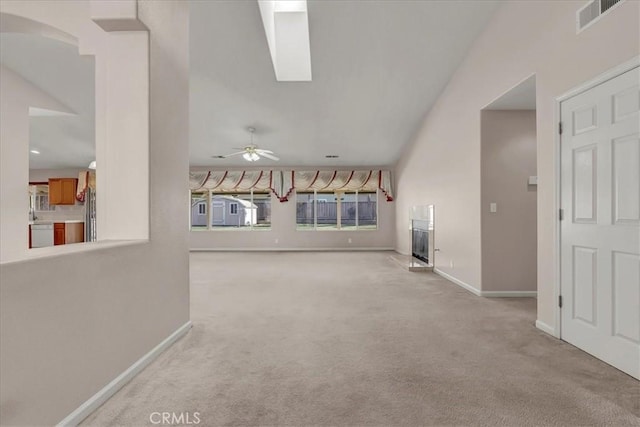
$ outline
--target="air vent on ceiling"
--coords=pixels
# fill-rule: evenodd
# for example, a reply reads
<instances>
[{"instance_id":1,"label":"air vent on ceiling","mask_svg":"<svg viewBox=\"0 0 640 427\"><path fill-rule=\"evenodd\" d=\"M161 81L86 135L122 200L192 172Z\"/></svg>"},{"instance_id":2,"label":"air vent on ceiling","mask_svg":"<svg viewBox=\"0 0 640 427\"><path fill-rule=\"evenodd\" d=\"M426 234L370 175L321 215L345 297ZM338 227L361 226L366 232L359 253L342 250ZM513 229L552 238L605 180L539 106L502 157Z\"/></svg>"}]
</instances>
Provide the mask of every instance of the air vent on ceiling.
<instances>
[{"instance_id":1,"label":"air vent on ceiling","mask_svg":"<svg viewBox=\"0 0 640 427\"><path fill-rule=\"evenodd\" d=\"M624 1L625 0L590 0L587 4L577 11L577 32L579 32L598 20L604 13L608 11L614 6Z\"/></svg>"}]
</instances>

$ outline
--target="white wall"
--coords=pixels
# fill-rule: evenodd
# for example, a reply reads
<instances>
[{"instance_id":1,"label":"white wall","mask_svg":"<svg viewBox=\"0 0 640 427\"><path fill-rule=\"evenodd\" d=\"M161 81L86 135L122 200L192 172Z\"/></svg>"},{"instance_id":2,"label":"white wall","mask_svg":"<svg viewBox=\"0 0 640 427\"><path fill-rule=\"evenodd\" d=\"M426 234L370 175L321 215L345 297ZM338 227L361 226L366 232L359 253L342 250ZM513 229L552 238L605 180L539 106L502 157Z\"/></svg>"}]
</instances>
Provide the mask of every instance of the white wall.
<instances>
[{"instance_id":1,"label":"white wall","mask_svg":"<svg viewBox=\"0 0 640 427\"><path fill-rule=\"evenodd\" d=\"M536 175L536 114L534 110L513 111L483 111L481 119L481 162L482 274L482 291L536 291L537 279L537 186L528 185L528 177ZM490 212L490 203L497 203L497 212Z\"/></svg>"},{"instance_id":2,"label":"white wall","mask_svg":"<svg viewBox=\"0 0 640 427\"><path fill-rule=\"evenodd\" d=\"M0 261L6 258L10 258L21 252L26 251L28 247L27 233L28 221L28 204L27 185L29 178L28 123L28 108L30 100L27 82L14 73L4 67L0 67ZM23 182L23 186L14 185L18 182Z\"/></svg>"},{"instance_id":3,"label":"white wall","mask_svg":"<svg viewBox=\"0 0 640 427\"><path fill-rule=\"evenodd\" d=\"M555 115L555 97L640 53L640 3L636 1L623 2L594 25L577 35L575 31L575 12L585 1L513 1L502 4L484 32L474 45L425 119L412 144L405 152L397 166L397 249L403 252L409 251L409 235L405 233L411 205L434 203L436 208L437 246L441 250L436 257L436 267L473 287L481 289L480 190L480 109L535 72L536 78L538 164L538 320L553 328L555 323L556 303L554 296L555 227L557 214L554 209L556 177L556 153L554 144L557 127Z\"/></svg>"},{"instance_id":4,"label":"white wall","mask_svg":"<svg viewBox=\"0 0 640 427\"><path fill-rule=\"evenodd\" d=\"M188 3L180 1L143 1L139 6L140 17L150 30L151 99L149 165L150 197L150 241L120 247L0 264L0 421L2 425L52 425L60 421L137 360L189 320L188 219L183 208L188 202L185 188L188 176ZM78 36L100 29L90 21L88 1L1 2L1 11L41 20ZM3 134L1 139L2 157L2 206L21 206L28 179L28 150L13 153L8 147L16 142ZM10 238L26 244L25 233ZM5 161L17 167L5 169ZM15 192L7 180L16 183ZM25 130L29 126L25 114Z\"/></svg>"},{"instance_id":5,"label":"white wall","mask_svg":"<svg viewBox=\"0 0 640 427\"><path fill-rule=\"evenodd\" d=\"M337 248L348 249L369 248L392 249L395 244L395 209L394 202L387 202L384 194L379 189L378 194L378 230L343 231L333 230L309 231L296 231L296 197L294 191L288 198L288 202L279 202L276 197L272 196L271 203L271 217L272 223L271 230L206 230L190 231L190 249L197 249L233 250L244 249L248 250L271 249L279 250L292 249L324 249Z\"/></svg>"},{"instance_id":6,"label":"white wall","mask_svg":"<svg viewBox=\"0 0 640 427\"><path fill-rule=\"evenodd\" d=\"M80 172L85 172L87 169L69 168L63 169L29 169L29 182L48 182L48 178L78 178Z\"/></svg>"}]
</instances>

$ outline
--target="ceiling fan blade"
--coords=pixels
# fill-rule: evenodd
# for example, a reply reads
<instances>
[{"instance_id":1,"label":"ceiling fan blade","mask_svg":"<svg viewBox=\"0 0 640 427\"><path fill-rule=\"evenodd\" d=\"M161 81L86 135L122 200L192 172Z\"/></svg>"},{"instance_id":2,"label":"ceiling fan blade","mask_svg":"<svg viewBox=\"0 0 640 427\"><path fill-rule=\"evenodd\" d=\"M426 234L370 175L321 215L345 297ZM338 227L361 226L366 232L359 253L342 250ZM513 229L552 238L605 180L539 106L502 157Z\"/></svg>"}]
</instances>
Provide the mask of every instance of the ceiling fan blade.
<instances>
[{"instance_id":1,"label":"ceiling fan blade","mask_svg":"<svg viewBox=\"0 0 640 427\"><path fill-rule=\"evenodd\" d=\"M263 153L258 153L262 156L269 159L276 161L280 160L279 158L271 154L266 153L262 152Z\"/></svg>"},{"instance_id":2,"label":"ceiling fan blade","mask_svg":"<svg viewBox=\"0 0 640 427\"><path fill-rule=\"evenodd\" d=\"M269 150L259 149L255 149L255 152L259 154L274 154L274 152Z\"/></svg>"},{"instance_id":3,"label":"ceiling fan blade","mask_svg":"<svg viewBox=\"0 0 640 427\"><path fill-rule=\"evenodd\" d=\"M227 158L233 156L244 154L245 154L245 151L239 151L241 152L236 152L231 154L225 155L222 157Z\"/></svg>"}]
</instances>

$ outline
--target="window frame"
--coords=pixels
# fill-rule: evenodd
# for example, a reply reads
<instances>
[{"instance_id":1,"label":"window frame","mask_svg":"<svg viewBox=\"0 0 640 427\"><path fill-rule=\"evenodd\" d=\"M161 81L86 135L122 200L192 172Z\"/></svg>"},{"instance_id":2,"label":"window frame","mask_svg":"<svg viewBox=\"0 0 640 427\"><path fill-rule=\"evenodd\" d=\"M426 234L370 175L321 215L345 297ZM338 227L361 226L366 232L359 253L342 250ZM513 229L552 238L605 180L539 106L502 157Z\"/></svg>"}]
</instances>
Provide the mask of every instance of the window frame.
<instances>
[{"instance_id":1,"label":"window frame","mask_svg":"<svg viewBox=\"0 0 640 427\"><path fill-rule=\"evenodd\" d=\"M296 231L330 231L357 232L378 231L379 227L378 223L379 219L379 195L378 191L367 191L361 192L358 190L353 190L335 191L331 193L313 190L313 210L314 216L313 227L309 228L305 227L301 227L298 223L296 214ZM332 194L336 201L336 224L335 228L323 227L318 227L317 220L317 209L318 203L327 202L327 199L318 199L318 194ZM376 223L374 227L361 228L359 214L359 203L358 194L375 194L376 204ZM342 221L341 215L342 211L342 199L345 193L355 194L355 228L343 228L341 223ZM297 194L311 194L311 191L304 191L296 194L296 208L297 206Z\"/></svg>"},{"instance_id":2,"label":"window frame","mask_svg":"<svg viewBox=\"0 0 640 427\"><path fill-rule=\"evenodd\" d=\"M198 209L197 215L206 215L207 213L207 208L206 210L207 204L207 202L205 201L204 201L197 203Z\"/></svg>"},{"instance_id":3,"label":"window frame","mask_svg":"<svg viewBox=\"0 0 640 427\"><path fill-rule=\"evenodd\" d=\"M238 202L230 202L229 205L229 214L232 215L239 215Z\"/></svg>"},{"instance_id":4,"label":"window frame","mask_svg":"<svg viewBox=\"0 0 640 427\"><path fill-rule=\"evenodd\" d=\"M219 225L214 225L212 220L213 210L206 207L206 227L194 228L191 221L192 215L191 209L189 212L189 231L197 232L202 231L272 231L271 215L269 215L269 226L260 225L251 223L247 226L234 226L222 227ZM206 193L206 206L211 206L213 201L213 197L217 195L231 196L246 195L250 195L249 202L254 205L254 194L261 194L269 196L268 197L270 207L272 203L272 192L256 191L252 189L246 192L231 193L227 192L218 192L210 189L208 190L190 190L190 198L195 193ZM239 202L229 202L229 214L235 217L239 215ZM232 205L236 205L236 213L232 212Z\"/></svg>"}]
</instances>

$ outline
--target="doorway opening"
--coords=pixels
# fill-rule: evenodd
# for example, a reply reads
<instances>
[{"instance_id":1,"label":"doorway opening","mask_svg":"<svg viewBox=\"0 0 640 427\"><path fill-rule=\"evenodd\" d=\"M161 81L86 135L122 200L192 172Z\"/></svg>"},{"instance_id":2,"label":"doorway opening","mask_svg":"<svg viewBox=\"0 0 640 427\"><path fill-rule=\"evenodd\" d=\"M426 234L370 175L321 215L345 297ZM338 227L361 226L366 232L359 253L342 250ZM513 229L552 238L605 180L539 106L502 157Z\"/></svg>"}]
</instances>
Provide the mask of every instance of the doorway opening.
<instances>
[{"instance_id":1,"label":"doorway opening","mask_svg":"<svg viewBox=\"0 0 640 427\"><path fill-rule=\"evenodd\" d=\"M537 292L537 146L536 123L536 80L533 74L481 110L481 217L482 293L491 296L536 296Z\"/></svg>"}]
</instances>

